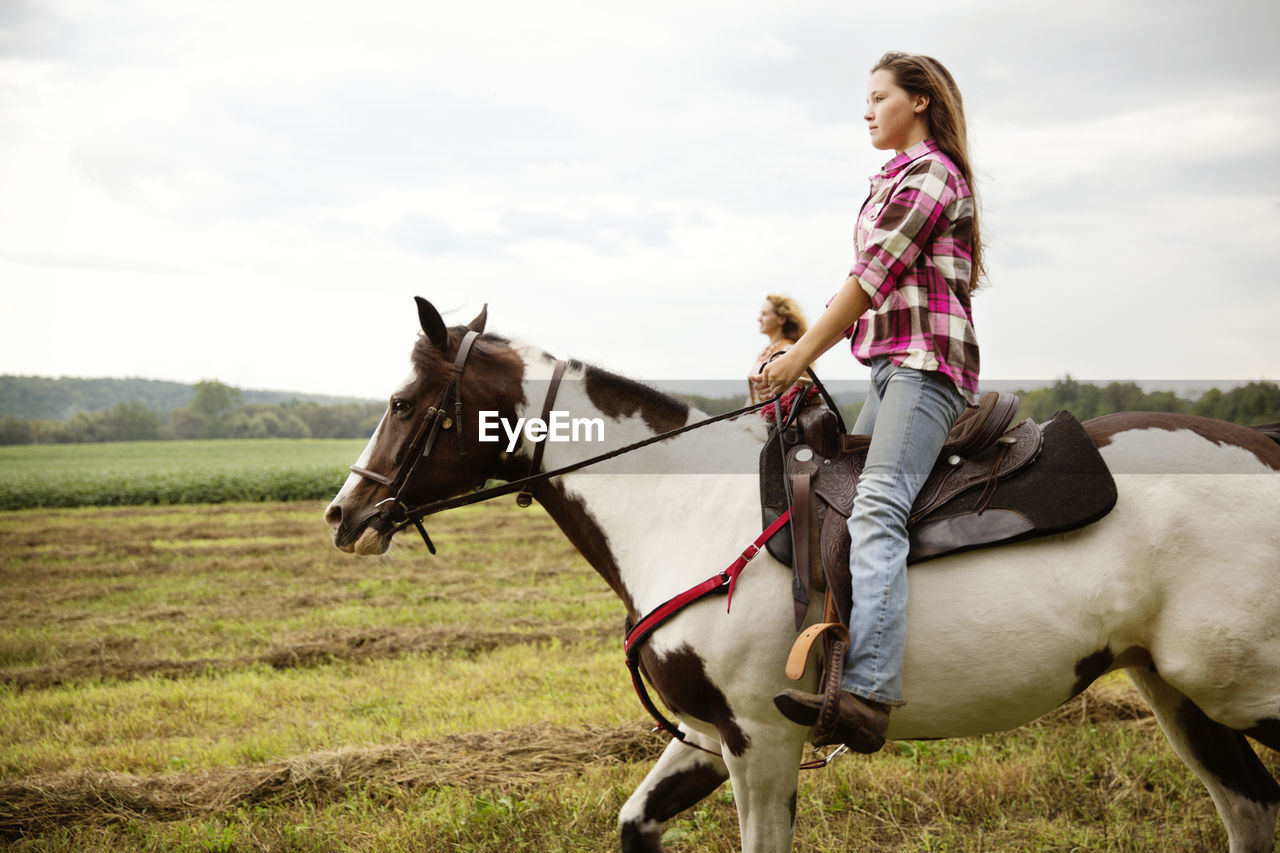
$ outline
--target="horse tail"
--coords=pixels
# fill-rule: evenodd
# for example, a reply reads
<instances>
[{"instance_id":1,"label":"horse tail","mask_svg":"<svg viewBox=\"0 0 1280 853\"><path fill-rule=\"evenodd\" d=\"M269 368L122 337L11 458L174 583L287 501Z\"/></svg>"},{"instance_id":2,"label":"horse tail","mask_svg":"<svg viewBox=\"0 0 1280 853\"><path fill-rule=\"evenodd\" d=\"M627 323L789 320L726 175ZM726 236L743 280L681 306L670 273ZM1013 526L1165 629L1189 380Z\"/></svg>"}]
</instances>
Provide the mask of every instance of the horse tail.
<instances>
[{"instance_id":1,"label":"horse tail","mask_svg":"<svg viewBox=\"0 0 1280 853\"><path fill-rule=\"evenodd\" d=\"M1253 428L1270 438L1279 445L1280 443L1280 421L1268 423L1254 426Z\"/></svg>"}]
</instances>

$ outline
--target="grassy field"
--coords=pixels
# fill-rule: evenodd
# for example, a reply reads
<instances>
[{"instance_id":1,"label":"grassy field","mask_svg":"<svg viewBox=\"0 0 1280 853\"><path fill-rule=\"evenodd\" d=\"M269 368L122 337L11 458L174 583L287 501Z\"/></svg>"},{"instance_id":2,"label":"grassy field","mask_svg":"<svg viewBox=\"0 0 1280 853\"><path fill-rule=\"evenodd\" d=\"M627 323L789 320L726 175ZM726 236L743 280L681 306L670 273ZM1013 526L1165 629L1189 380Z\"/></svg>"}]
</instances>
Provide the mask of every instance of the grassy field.
<instances>
[{"instance_id":1,"label":"grassy field","mask_svg":"<svg viewBox=\"0 0 1280 853\"><path fill-rule=\"evenodd\" d=\"M363 561L330 548L319 502L14 511L0 518L0 844L19 851L600 851L616 849L614 816L662 748L632 693L621 655L622 607L538 509L519 510L507 502L475 506L432 520L438 558L408 536L386 557ZM1152 851L1225 849L1225 838L1208 796L1176 758L1124 680L1109 679L1046 719L1005 736L891 745L873 758L846 758L802 778L796 849L882 851ZM666 841L674 851L730 851L738 849L732 789L727 786L671 824Z\"/></svg>"},{"instance_id":2,"label":"grassy field","mask_svg":"<svg viewBox=\"0 0 1280 853\"><path fill-rule=\"evenodd\" d=\"M248 439L240 440L164 441L54 445L0 446L0 510L54 507L315 500L333 495L346 477L347 467L358 457L367 440Z\"/></svg>"}]
</instances>

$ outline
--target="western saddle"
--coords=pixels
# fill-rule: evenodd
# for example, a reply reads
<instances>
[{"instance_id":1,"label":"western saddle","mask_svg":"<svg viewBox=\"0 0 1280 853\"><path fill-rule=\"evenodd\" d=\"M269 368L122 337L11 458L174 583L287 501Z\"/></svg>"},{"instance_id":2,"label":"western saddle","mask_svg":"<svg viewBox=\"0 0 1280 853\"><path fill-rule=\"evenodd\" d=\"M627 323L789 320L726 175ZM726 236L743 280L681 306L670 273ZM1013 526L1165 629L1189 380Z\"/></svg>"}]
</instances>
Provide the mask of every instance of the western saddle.
<instances>
[{"instance_id":1,"label":"western saddle","mask_svg":"<svg viewBox=\"0 0 1280 853\"><path fill-rule=\"evenodd\" d=\"M1042 425L1028 419L1010 427L1020 401L1013 395L989 391L960 415L913 506L908 520L909 564L957 552L1074 529L1096 521L1111 510L1117 496L1111 475L1084 429L1069 412L1059 412ZM800 634L786 666L789 677L802 677L813 644L820 635L826 638L826 672L821 683L830 698L838 688L848 636L847 626L853 594L848 569L851 544L846 521L851 512L871 437L846 434L842 419L821 383L815 383L828 405L805 401L812 395L801 394L785 421L780 407L775 409L775 425L760 455L762 517L767 527L790 507L792 521L765 543L772 556L795 569L792 586L797 630L804 624L812 594L825 594L823 619Z\"/></svg>"}]
</instances>

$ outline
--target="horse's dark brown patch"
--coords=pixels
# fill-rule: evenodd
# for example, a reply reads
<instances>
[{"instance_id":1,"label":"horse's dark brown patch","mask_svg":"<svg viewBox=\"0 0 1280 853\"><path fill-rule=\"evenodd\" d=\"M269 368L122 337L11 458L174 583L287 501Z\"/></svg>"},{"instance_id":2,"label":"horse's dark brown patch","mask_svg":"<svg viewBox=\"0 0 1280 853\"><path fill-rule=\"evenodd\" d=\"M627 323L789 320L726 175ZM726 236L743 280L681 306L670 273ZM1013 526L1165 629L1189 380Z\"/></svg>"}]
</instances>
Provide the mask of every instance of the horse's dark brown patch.
<instances>
[{"instance_id":1,"label":"horse's dark brown patch","mask_svg":"<svg viewBox=\"0 0 1280 853\"><path fill-rule=\"evenodd\" d=\"M621 850L625 853L660 853L665 849L661 843L661 825L705 798L723 783L728 776L726 772L716 769L710 762L702 762L695 766L674 772L656 782L646 796L642 817L627 821L620 826L619 833Z\"/></svg>"},{"instance_id":2,"label":"horse's dark brown patch","mask_svg":"<svg viewBox=\"0 0 1280 853\"><path fill-rule=\"evenodd\" d=\"M1080 694L1105 673L1114 670L1133 667L1150 667L1154 671L1151 655L1146 649L1136 646L1128 647L1118 655L1113 654L1109 646L1079 660L1074 667L1076 679L1071 692L1071 699Z\"/></svg>"},{"instance_id":3,"label":"horse's dark brown patch","mask_svg":"<svg viewBox=\"0 0 1280 853\"><path fill-rule=\"evenodd\" d=\"M648 427L656 433L675 429L688 423L689 405L641 383L592 366L585 366L585 385L589 399L606 416L618 419L640 415Z\"/></svg>"},{"instance_id":4,"label":"horse's dark brown patch","mask_svg":"<svg viewBox=\"0 0 1280 853\"><path fill-rule=\"evenodd\" d=\"M1084 426L1097 447L1102 448L1108 446L1117 434L1133 430L1156 429L1168 431L1190 431L1215 444L1243 449L1257 458L1259 462L1280 471L1280 446L1267 435L1255 429L1224 421L1199 416L1152 412L1121 412L1095 418L1085 422Z\"/></svg>"},{"instance_id":5,"label":"horse's dark brown patch","mask_svg":"<svg viewBox=\"0 0 1280 853\"><path fill-rule=\"evenodd\" d=\"M623 824L619 831L619 842L621 853L662 853L665 849L661 843L661 833L652 831L646 831L645 827L637 822L632 821Z\"/></svg>"},{"instance_id":6,"label":"horse's dark brown patch","mask_svg":"<svg viewBox=\"0 0 1280 853\"><path fill-rule=\"evenodd\" d=\"M1268 804L1280 803L1280 788L1250 746L1244 735L1208 718L1198 706L1185 697L1176 712L1176 721L1197 761L1228 789L1254 802Z\"/></svg>"},{"instance_id":7,"label":"horse's dark brown patch","mask_svg":"<svg viewBox=\"0 0 1280 853\"><path fill-rule=\"evenodd\" d=\"M734 757L743 755L749 745L749 739L738 724L724 694L708 677L703 660L687 643L660 657L647 645L640 651L643 671L665 704L678 715L687 715L712 724L717 730L724 745Z\"/></svg>"},{"instance_id":8,"label":"horse's dark brown patch","mask_svg":"<svg viewBox=\"0 0 1280 853\"><path fill-rule=\"evenodd\" d=\"M1071 697L1078 695L1110 668L1115 660L1115 656L1108 647L1083 658L1077 662L1074 668L1076 680L1072 688Z\"/></svg>"},{"instance_id":9,"label":"horse's dark brown patch","mask_svg":"<svg viewBox=\"0 0 1280 853\"><path fill-rule=\"evenodd\" d=\"M695 767L677 772L660 780L651 790L645 802L645 820L665 822L703 799L717 789L727 779L727 773L717 769L708 762Z\"/></svg>"}]
</instances>

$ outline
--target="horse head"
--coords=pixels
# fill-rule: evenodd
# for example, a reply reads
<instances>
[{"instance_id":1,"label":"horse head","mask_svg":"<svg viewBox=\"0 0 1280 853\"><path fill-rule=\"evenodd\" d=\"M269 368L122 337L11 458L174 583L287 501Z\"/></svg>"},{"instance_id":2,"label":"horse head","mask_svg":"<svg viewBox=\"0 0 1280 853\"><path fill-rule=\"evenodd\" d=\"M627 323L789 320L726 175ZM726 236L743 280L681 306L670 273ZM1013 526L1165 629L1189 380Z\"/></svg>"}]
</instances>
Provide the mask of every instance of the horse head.
<instances>
[{"instance_id":1,"label":"horse head","mask_svg":"<svg viewBox=\"0 0 1280 853\"><path fill-rule=\"evenodd\" d=\"M412 346L410 375L391 396L386 413L347 480L325 513L338 549L364 555L385 553L402 522L395 509L451 497L483 485L488 479L502 474L502 445L480 441L476 425L479 411L495 412L508 419L525 399L522 390L523 361L504 339L484 332L487 307L467 325L449 328L430 301L416 297L421 334Z\"/></svg>"}]
</instances>

